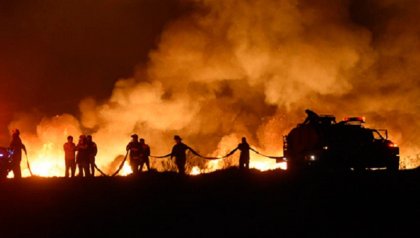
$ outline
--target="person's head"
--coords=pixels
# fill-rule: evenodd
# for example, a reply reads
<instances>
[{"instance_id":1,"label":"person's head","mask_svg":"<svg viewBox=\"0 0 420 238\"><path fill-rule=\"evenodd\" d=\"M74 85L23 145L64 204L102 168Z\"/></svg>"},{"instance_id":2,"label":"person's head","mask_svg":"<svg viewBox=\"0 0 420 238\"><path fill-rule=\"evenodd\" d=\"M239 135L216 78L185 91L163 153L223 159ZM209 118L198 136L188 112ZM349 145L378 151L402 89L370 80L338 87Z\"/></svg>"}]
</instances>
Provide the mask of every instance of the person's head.
<instances>
[{"instance_id":1,"label":"person's head","mask_svg":"<svg viewBox=\"0 0 420 238\"><path fill-rule=\"evenodd\" d=\"M67 139L68 142L73 142L73 136L68 136Z\"/></svg>"},{"instance_id":2,"label":"person's head","mask_svg":"<svg viewBox=\"0 0 420 238\"><path fill-rule=\"evenodd\" d=\"M242 143L246 143L247 141L245 137L242 137Z\"/></svg>"},{"instance_id":3,"label":"person's head","mask_svg":"<svg viewBox=\"0 0 420 238\"><path fill-rule=\"evenodd\" d=\"M137 142L138 140L138 135L136 134L132 134L131 137L133 141Z\"/></svg>"},{"instance_id":4,"label":"person's head","mask_svg":"<svg viewBox=\"0 0 420 238\"><path fill-rule=\"evenodd\" d=\"M87 135L86 138L87 141L90 142L92 141L92 136L91 135Z\"/></svg>"},{"instance_id":5,"label":"person's head","mask_svg":"<svg viewBox=\"0 0 420 238\"><path fill-rule=\"evenodd\" d=\"M138 141L142 144L146 143L145 142L144 138L140 138L140 141Z\"/></svg>"},{"instance_id":6,"label":"person's head","mask_svg":"<svg viewBox=\"0 0 420 238\"><path fill-rule=\"evenodd\" d=\"M86 142L86 136L84 135L80 135L79 138L79 142L84 143Z\"/></svg>"},{"instance_id":7,"label":"person's head","mask_svg":"<svg viewBox=\"0 0 420 238\"><path fill-rule=\"evenodd\" d=\"M174 139L176 143L180 143L182 140L182 139L179 135L175 135L174 138Z\"/></svg>"},{"instance_id":8,"label":"person's head","mask_svg":"<svg viewBox=\"0 0 420 238\"><path fill-rule=\"evenodd\" d=\"M18 135L19 137L20 133L19 129L15 129L12 131L12 135L17 137Z\"/></svg>"}]
</instances>

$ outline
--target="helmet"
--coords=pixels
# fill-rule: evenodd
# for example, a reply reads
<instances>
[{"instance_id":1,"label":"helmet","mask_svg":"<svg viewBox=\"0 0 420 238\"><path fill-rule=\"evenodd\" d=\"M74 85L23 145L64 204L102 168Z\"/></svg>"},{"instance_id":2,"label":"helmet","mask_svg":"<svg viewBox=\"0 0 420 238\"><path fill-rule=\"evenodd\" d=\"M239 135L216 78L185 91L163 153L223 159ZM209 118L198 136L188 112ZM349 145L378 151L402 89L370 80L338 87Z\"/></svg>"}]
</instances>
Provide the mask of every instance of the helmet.
<instances>
[{"instance_id":1,"label":"helmet","mask_svg":"<svg viewBox=\"0 0 420 238\"><path fill-rule=\"evenodd\" d=\"M20 133L19 129L14 129L13 132L13 134L18 135L20 135Z\"/></svg>"}]
</instances>

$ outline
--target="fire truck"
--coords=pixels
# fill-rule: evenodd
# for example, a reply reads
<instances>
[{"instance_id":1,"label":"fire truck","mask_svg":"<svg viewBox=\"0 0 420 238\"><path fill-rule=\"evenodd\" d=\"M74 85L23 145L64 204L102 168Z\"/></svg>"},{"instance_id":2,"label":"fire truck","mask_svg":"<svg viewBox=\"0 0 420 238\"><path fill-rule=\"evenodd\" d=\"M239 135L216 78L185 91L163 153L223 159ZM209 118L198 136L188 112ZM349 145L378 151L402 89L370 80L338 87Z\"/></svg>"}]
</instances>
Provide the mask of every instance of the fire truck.
<instances>
[{"instance_id":1,"label":"fire truck","mask_svg":"<svg viewBox=\"0 0 420 238\"><path fill-rule=\"evenodd\" d=\"M288 133L284 138L284 157L290 170L297 170L307 168L330 169L335 170L339 169L359 171L369 169L379 169L384 168L390 171L398 171L399 167L399 147L389 139L387 130L368 128L364 127L365 117L349 117L337 123L335 117L331 115L319 115L311 121L299 124Z\"/></svg>"},{"instance_id":2,"label":"fire truck","mask_svg":"<svg viewBox=\"0 0 420 238\"><path fill-rule=\"evenodd\" d=\"M12 158L12 154L13 154L11 150L7 148L1 147L0 148L0 179L6 178L11 168Z\"/></svg>"}]
</instances>

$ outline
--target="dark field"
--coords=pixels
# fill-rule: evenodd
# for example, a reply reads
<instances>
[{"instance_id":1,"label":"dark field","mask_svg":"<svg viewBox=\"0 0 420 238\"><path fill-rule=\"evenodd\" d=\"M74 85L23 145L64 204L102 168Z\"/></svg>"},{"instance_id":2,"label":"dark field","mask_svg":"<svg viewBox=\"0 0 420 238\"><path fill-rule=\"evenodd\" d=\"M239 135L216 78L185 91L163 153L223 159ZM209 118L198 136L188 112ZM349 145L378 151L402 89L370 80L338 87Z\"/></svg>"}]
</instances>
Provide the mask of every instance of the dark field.
<instances>
[{"instance_id":1,"label":"dark field","mask_svg":"<svg viewBox=\"0 0 420 238\"><path fill-rule=\"evenodd\" d=\"M401 171L397 174L388 174L383 171L373 171L361 174L333 174L323 175L308 173L299 176L288 174L284 171L259 172L252 170L247 173L242 173L235 168L210 174L192 177L181 177L172 173L156 173L144 174L139 177L116 177L112 178L100 177L92 179L36 178L27 178L20 181L8 180L0 183L0 237L182 237L246 237L296 236L315 237L358 237L362 236L379 237L397 237L406 236L419 237L420 221L420 170L409 170Z\"/></svg>"}]
</instances>

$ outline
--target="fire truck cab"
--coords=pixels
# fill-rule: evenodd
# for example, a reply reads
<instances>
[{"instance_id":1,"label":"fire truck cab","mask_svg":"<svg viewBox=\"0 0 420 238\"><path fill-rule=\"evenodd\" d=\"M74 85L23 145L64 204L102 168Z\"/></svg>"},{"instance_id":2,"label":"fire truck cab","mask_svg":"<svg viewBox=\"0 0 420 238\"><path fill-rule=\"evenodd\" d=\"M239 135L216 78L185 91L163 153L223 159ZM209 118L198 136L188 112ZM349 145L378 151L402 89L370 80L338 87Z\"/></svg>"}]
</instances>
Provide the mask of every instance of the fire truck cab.
<instances>
[{"instance_id":1,"label":"fire truck cab","mask_svg":"<svg viewBox=\"0 0 420 238\"><path fill-rule=\"evenodd\" d=\"M8 148L2 147L0 147L0 179L6 178L10 170L11 166L11 162L12 150L11 152Z\"/></svg>"},{"instance_id":2,"label":"fire truck cab","mask_svg":"<svg viewBox=\"0 0 420 238\"><path fill-rule=\"evenodd\" d=\"M290 131L288 135L284 137L284 155L288 163L288 167L290 170L308 167L315 168L344 169L361 170L373 168L385 168L391 171L397 171L399 168L399 147L388 139L388 134L386 130L381 130L364 127L365 119L362 117L349 117L337 123L334 116L328 115L322 115L314 122L303 124L299 124Z\"/></svg>"}]
</instances>

